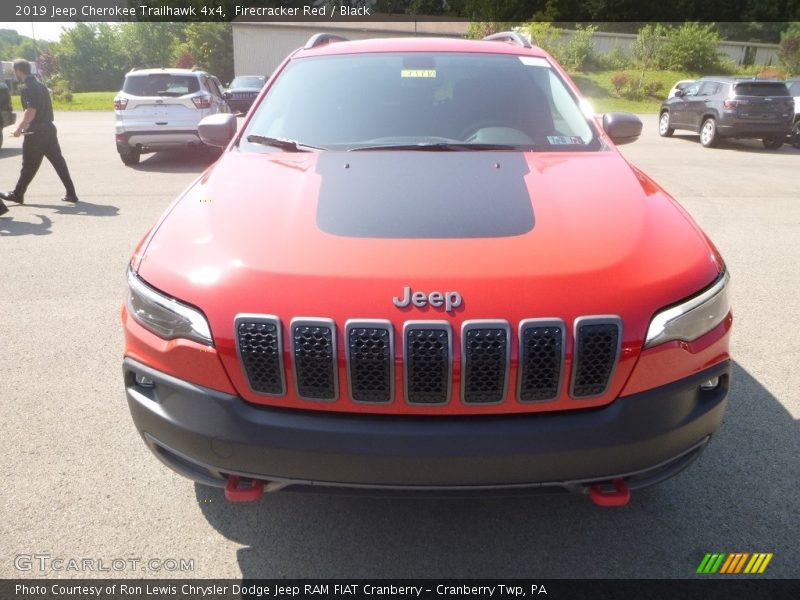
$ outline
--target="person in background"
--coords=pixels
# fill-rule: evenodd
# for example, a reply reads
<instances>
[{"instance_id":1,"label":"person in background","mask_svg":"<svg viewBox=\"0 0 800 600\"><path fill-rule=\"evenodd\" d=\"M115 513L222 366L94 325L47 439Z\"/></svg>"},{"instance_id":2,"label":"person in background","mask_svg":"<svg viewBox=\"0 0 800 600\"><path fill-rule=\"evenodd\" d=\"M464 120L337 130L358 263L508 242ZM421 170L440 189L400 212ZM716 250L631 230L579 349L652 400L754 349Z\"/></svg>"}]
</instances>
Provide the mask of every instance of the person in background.
<instances>
[{"instance_id":1,"label":"person in background","mask_svg":"<svg viewBox=\"0 0 800 600\"><path fill-rule=\"evenodd\" d=\"M53 111L49 90L31 74L31 65L26 59L16 59L13 64L14 73L18 80L23 83L20 92L24 113L13 135L17 137L24 135L21 173L16 186L12 192L0 193L0 199L23 204L26 190L40 167L42 160L46 157L53 166L65 187L66 193L62 201L74 203L78 201L73 182L59 145L56 128L53 122Z\"/></svg>"}]
</instances>

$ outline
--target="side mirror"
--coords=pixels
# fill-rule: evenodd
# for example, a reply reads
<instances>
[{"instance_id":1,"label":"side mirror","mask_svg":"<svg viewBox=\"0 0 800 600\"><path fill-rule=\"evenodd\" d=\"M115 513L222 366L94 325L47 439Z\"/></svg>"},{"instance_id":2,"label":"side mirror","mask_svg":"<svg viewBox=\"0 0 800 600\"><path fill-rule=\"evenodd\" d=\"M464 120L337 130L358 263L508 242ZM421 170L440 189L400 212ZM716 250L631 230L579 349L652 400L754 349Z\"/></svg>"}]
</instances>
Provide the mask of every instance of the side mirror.
<instances>
[{"instance_id":1,"label":"side mirror","mask_svg":"<svg viewBox=\"0 0 800 600\"><path fill-rule=\"evenodd\" d=\"M221 147L226 147L233 138L237 130L237 121L235 115L228 113L220 113L203 118L198 125L198 132L201 139L206 145Z\"/></svg>"},{"instance_id":2,"label":"side mirror","mask_svg":"<svg viewBox=\"0 0 800 600\"><path fill-rule=\"evenodd\" d=\"M626 112L611 112L603 114L602 125L604 130L615 144L619 145L634 142L640 137L643 126L641 120L633 114Z\"/></svg>"},{"instance_id":3,"label":"side mirror","mask_svg":"<svg viewBox=\"0 0 800 600\"><path fill-rule=\"evenodd\" d=\"M679 97L679 98L684 96L684 90L678 89L674 92L674 97Z\"/></svg>"}]
</instances>

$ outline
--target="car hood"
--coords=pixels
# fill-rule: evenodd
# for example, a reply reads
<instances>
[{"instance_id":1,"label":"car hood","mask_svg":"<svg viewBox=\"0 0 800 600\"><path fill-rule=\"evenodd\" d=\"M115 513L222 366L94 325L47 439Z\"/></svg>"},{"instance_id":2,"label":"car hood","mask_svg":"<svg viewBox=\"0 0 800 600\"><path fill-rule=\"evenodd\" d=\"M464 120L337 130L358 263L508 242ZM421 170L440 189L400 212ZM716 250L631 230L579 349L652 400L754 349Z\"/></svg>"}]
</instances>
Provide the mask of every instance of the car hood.
<instances>
[{"instance_id":1,"label":"car hood","mask_svg":"<svg viewBox=\"0 0 800 600\"><path fill-rule=\"evenodd\" d=\"M626 330L625 339L641 339L652 312L710 285L722 267L713 247L687 214L665 193L614 150L595 152L403 152L243 153L235 149L226 153L174 204L157 227L138 265L139 275L156 288L204 310L216 336L232 337L233 317L238 313L268 313L287 319L298 315L337 318L451 319L559 317L569 320L585 314L614 314L637 326ZM449 314L442 308L395 308L391 298L402 295L406 286L424 293L458 291L465 301Z\"/></svg>"}]
</instances>

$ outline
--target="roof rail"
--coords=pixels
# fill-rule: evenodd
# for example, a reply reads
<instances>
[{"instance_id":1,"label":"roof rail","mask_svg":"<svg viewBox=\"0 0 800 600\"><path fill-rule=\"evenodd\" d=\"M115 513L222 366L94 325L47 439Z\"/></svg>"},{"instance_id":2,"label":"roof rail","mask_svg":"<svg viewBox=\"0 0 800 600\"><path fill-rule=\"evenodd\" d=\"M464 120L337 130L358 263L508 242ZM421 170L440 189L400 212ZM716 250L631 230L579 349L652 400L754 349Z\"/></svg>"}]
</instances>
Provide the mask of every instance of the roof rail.
<instances>
[{"instance_id":1,"label":"roof rail","mask_svg":"<svg viewBox=\"0 0 800 600\"><path fill-rule=\"evenodd\" d=\"M526 37L523 36L518 33L510 31L509 31L492 34L483 38L484 41L501 41L515 44L522 47L531 48L531 44Z\"/></svg>"},{"instance_id":2,"label":"roof rail","mask_svg":"<svg viewBox=\"0 0 800 600\"><path fill-rule=\"evenodd\" d=\"M322 45L337 42L350 41L349 39L335 34L325 33L318 33L311 36L304 46L305 51Z\"/></svg>"}]
</instances>

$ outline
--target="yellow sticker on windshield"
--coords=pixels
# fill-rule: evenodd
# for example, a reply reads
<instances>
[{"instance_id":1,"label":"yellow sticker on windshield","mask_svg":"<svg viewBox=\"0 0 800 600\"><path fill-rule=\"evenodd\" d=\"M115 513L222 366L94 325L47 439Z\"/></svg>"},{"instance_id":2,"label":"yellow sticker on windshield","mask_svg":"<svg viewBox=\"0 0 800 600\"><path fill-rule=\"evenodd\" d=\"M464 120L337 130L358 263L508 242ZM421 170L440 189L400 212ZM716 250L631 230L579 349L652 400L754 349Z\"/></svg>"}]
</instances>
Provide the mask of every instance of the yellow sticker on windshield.
<instances>
[{"instance_id":1,"label":"yellow sticker on windshield","mask_svg":"<svg viewBox=\"0 0 800 600\"><path fill-rule=\"evenodd\" d=\"M401 69L401 77L406 78L436 78L436 69Z\"/></svg>"}]
</instances>

